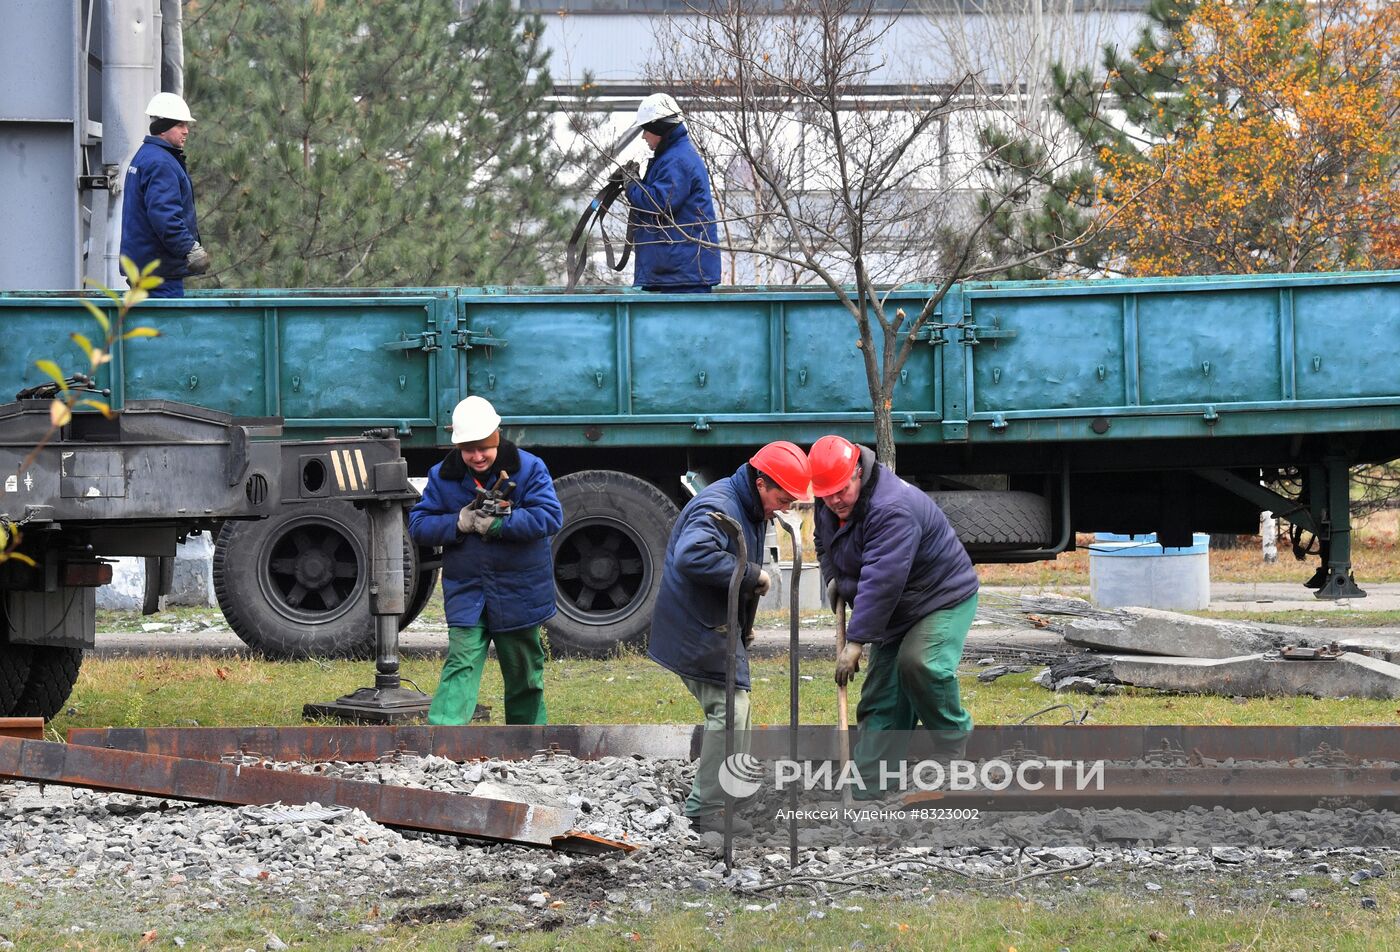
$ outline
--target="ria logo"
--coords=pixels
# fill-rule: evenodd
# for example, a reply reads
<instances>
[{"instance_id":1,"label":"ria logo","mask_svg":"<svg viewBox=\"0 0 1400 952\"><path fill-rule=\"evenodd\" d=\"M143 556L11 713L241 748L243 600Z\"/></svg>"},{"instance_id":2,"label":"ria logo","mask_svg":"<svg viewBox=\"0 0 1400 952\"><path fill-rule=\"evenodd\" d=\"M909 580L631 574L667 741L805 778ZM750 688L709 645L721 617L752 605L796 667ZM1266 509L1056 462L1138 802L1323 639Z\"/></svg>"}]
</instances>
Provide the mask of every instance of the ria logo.
<instances>
[{"instance_id":1,"label":"ria logo","mask_svg":"<svg viewBox=\"0 0 1400 952\"><path fill-rule=\"evenodd\" d=\"M749 753L735 753L726 758L722 763L718 773L718 782L725 793L739 800L745 799L756 793L762 785L764 776L763 763Z\"/></svg>"}]
</instances>

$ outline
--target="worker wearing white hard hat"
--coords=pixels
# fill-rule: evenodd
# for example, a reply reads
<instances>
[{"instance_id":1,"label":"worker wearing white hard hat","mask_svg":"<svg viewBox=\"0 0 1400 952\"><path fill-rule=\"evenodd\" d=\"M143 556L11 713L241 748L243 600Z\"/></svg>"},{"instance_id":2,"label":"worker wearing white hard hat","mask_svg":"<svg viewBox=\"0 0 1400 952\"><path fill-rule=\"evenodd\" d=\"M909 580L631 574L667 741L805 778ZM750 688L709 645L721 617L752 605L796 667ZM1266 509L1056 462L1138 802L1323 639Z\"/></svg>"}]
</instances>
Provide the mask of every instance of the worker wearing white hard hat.
<instances>
[{"instance_id":1,"label":"worker wearing white hard hat","mask_svg":"<svg viewBox=\"0 0 1400 952\"><path fill-rule=\"evenodd\" d=\"M670 94L658 93L645 97L639 105L632 127L639 128L653 155L644 176L633 163L613 174L626 182L625 193L631 208L631 235L635 250L634 284L644 290L673 293L707 292L721 280L717 227L709 175L689 136L680 106Z\"/></svg>"},{"instance_id":2,"label":"worker wearing white hard hat","mask_svg":"<svg viewBox=\"0 0 1400 952\"><path fill-rule=\"evenodd\" d=\"M145 111L150 120L149 132L127 168L124 188L121 254L142 268L154 261L161 262L155 271L164 282L150 293L154 297L182 297L185 277L207 272L211 258L200 242L192 183L186 167L184 149L194 119L185 101L175 93L161 92L152 97Z\"/></svg>"},{"instance_id":3,"label":"worker wearing white hard hat","mask_svg":"<svg viewBox=\"0 0 1400 952\"><path fill-rule=\"evenodd\" d=\"M510 724L545 724L546 712L543 688L544 652L540 625L555 614L555 590L551 538L562 527L563 515L548 469L540 458L501 438L499 414L488 400L472 394L457 404L452 415L452 450L431 470L421 500L409 513L409 533L416 545L442 548L442 584L450 640L442 675L427 717L432 725L463 725L471 722L489 649L494 643L504 682L505 723Z\"/></svg>"}]
</instances>

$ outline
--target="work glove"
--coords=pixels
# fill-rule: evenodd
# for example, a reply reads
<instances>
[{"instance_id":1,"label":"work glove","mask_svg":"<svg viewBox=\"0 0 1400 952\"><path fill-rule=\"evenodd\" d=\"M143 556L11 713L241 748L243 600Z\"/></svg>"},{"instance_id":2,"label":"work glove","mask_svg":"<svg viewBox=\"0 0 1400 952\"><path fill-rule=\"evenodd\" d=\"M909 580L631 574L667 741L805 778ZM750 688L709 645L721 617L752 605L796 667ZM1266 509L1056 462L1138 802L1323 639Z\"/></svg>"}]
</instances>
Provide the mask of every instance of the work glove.
<instances>
[{"instance_id":1,"label":"work glove","mask_svg":"<svg viewBox=\"0 0 1400 952\"><path fill-rule=\"evenodd\" d=\"M755 585L754 592L755 596L760 597L765 596L771 590L771 578L766 571L761 570Z\"/></svg>"},{"instance_id":2,"label":"work glove","mask_svg":"<svg viewBox=\"0 0 1400 952\"><path fill-rule=\"evenodd\" d=\"M638 161L632 160L623 165L614 169L609 177L609 182L616 182L620 183L630 179L634 180L640 178L640 171Z\"/></svg>"},{"instance_id":3,"label":"work glove","mask_svg":"<svg viewBox=\"0 0 1400 952\"><path fill-rule=\"evenodd\" d=\"M458 531L464 534L476 533L485 537L496 517L489 514L478 508L464 507L459 512L457 524Z\"/></svg>"},{"instance_id":4,"label":"work glove","mask_svg":"<svg viewBox=\"0 0 1400 952\"><path fill-rule=\"evenodd\" d=\"M827 584L825 592L826 602L833 614L837 611L838 602L843 601L849 606L853 604L855 595L853 585L842 586L837 578L832 578Z\"/></svg>"},{"instance_id":5,"label":"work glove","mask_svg":"<svg viewBox=\"0 0 1400 952\"><path fill-rule=\"evenodd\" d=\"M202 274L208 271L211 263L211 257L199 242L195 242L187 256L186 269L189 274Z\"/></svg>"},{"instance_id":6,"label":"work glove","mask_svg":"<svg viewBox=\"0 0 1400 952\"><path fill-rule=\"evenodd\" d=\"M834 678L837 685L844 687L859 669L864 646L859 643L847 642L843 647L838 655Z\"/></svg>"}]
</instances>

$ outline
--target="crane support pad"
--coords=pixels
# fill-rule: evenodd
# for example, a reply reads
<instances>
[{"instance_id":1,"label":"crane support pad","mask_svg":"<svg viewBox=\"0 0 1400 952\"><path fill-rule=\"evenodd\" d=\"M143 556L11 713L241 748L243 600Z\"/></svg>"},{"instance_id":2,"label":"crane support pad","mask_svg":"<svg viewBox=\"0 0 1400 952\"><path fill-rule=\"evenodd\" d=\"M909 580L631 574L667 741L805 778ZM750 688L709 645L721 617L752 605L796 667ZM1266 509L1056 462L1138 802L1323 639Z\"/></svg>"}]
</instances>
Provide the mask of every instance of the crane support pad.
<instances>
[{"instance_id":1,"label":"crane support pad","mask_svg":"<svg viewBox=\"0 0 1400 952\"><path fill-rule=\"evenodd\" d=\"M587 851L630 851L633 846L586 836L574 829L575 812L521 803L270 769L259 766L219 763L0 736L0 778L223 805L306 804L355 808L387 827L540 847Z\"/></svg>"}]
</instances>

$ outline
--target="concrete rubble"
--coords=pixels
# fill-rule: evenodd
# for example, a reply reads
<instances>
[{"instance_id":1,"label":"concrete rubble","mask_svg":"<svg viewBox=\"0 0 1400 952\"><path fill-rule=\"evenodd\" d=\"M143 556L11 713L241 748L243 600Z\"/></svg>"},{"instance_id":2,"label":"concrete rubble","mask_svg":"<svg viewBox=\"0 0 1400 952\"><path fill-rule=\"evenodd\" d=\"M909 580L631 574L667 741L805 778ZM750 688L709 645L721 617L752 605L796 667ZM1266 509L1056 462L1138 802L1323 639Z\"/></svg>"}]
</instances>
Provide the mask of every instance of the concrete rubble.
<instances>
[{"instance_id":1,"label":"concrete rubble","mask_svg":"<svg viewBox=\"0 0 1400 952\"><path fill-rule=\"evenodd\" d=\"M1114 619L1078 618L1065 626L1064 639L1071 644L1103 652L1144 654L1189 658L1230 658L1269 651L1283 643L1279 636L1269 634L1258 626L1196 617L1163 610L1143 608L1122 609L1122 616Z\"/></svg>"},{"instance_id":2,"label":"concrete rubble","mask_svg":"<svg viewBox=\"0 0 1400 952\"><path fill-rule=\"evenodd\" d=\"M1322 661L1281 660L1277 655L1257 654L1220 659L1120 656L1112 660L1111 669L1115 679L1131 685L1180 692L1252 697L1283 696L1353 697L1375 699L1400 698L1400 666L1347 651L1334 660Z\"/></svg>"},{"instance_id":3,"label":"concrete rubble","mask_svg":"<svg viewBox=\"0 0 1400 952\"><path fill-rule=\"evenodd\" d=\"M1282 660L1280 650L1287 646L1322 647L1340 633L1334 629L1321 633L1279 626L1230 622L1147 608L1089 611L1074 605L1071 618L1058 625L1067 644L1084 649L1087 653L1053 662L1034 682L1056 691L1100 692L1121 684L1173 692L1256 697L1279 696L1353 697L1379 699L1400 697L1400 640L1381 631L1344 639L1339 656L1331 660Z\"/></svg>"},{"instance_id":4,"label":"concrete rubble","mask_svg":"<svg viewBox=\"0 0 1400 952\"><path fill-rule=\"evenodd\" d=\"M68 921L85 929L124 929L138 935L148 926L143 909L185 907L199 915L232 916L267 903L285 903L295 918L332 925L348 911L376 907L380 921L425 922L485 916L483 929L502 937L517 931L613 921L650 907L704 901L724 892L751 893L765 905L779 896L753 890L788 876L787 827L771 820L786 796L770 792L745 813L760 826L756 836L736 842L736 868L728 874L719 860L717 834L696 835L681 813L694 764L624 757L583 762L567 756L532 761L456 763L442 758L405 756L398 763L308 765L278 764L278 769L328 771L339 777L526 799L557 798L579 810L590 833L631 840L641 848L627 857L591 858L388 830L354 809L302 807L219 807L19 783L0 785L0 885L75 903ZM1055 810L1040 815L983 813L974 823L924 822L915 830L884 820L837 829L801 828L798 873L821 877L871 867L868 888L883 895L926 898L928 888L970 889L1032 869L1065 870L1040 880L1071 892L1102 877L1144 876L1170 890L1194 890L1203 878L1244 870L1260 881L1279 882L1278 894L1321 867L1342 884L1386 875L1400 864L1400 816L1351 808L1274 814L1193 807L1181 813L1149 813L1119 809Z\"/></svg>"}]
</instances>

